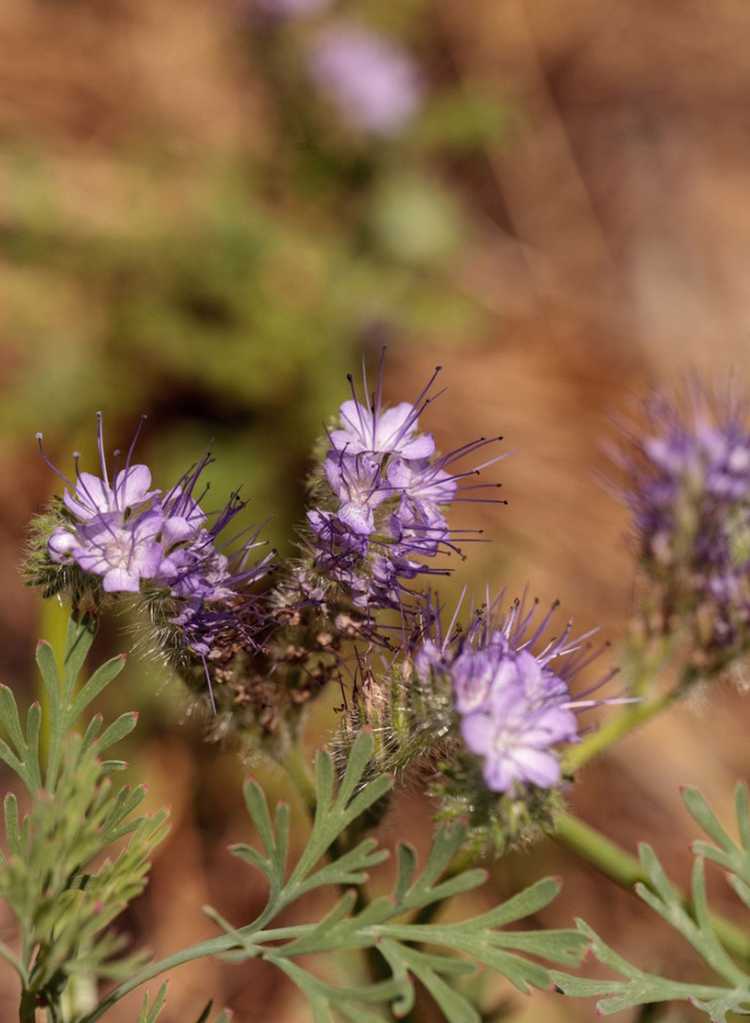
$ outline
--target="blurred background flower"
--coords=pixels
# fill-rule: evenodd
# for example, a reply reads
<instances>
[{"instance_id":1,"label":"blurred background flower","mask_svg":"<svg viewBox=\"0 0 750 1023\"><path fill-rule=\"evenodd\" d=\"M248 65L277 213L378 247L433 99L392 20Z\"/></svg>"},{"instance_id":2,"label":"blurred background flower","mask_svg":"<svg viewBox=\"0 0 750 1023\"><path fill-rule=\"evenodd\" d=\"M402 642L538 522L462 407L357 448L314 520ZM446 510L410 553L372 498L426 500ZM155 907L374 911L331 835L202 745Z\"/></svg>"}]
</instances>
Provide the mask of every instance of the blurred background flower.
<instances>
[{"instance_id":1,"label":"blurred background flower","mask_svg":"<svg viewBox=\"0 0 750 1023\"><path fill-rule=\"evenodd\" d=\"M409 399L438 363L444 364L451 398L428 410L420 423L446 452L470 437L502 433L515 455L496 468L511 506L449 510L450 528L482 527L496 542L478 547L443 592L450 601L464 582L481 598L486 584L563 600L582 630L598 623L615 643L623 636L632 599L633 569L626 541L627 515L594 481L609 417L645 389L689 370L747 373L749 210L747 188L750 9L739 0L661 5L635 0L605 7L586 0L404 0L397 4L304 0L180 1L11 0L0 5L0 513L1 519L0 668L14 689L32 693L31 650L39 632L56 639L61 614L22 585L17 569L26 522L57 489L34 447L34 431L43 430L51 459L62 465L80 448L84 466L96 465L93 413L105 409L111 445L126 449L141 411L151 414L137 457L162 478L175 479L212 444L208 513L218 511L239 483L249 503L237 527L270 519L263 534L286 555L302 519L310 446L347 394L345 373L389 343L384 397L389 404ZM263 894L241 882L223 845L246 834L235 756L201 742L201 724L187 715L181 687L145 656L132 658L112 710L140 708L143 722L131 747L132 774L173 809L174 831L158 854L152 887L127 920L129 932L162 953L209 932L198 907L210 901L234 921L252 916ZM685 706L585 770L571 798L577 810L631 849L646 834L685 882L689 832L676 787L697 781L720 815L733 781L747 772L745 704L732 688L712 689L710 730L702 707ZM483 898L494 902L545 870L564 875L567 893L543 921L557 924L580 912L627 956L680 968L682 951L631 901L549 843L499 862ZM251 1019L259 1001L273 1023L297 1023L301 1002L259 963L240 969L206 961L173 976L167 1022L180 1023L207 992ZM522 1001L489 980L482 994L486 1008L506 1000L523 1023L591 1020L594 1009L542 993ZM386 841L408 835L423 849L431 812L420 792L406 791L383 830ZM329 734L339 693L316 706L310 743ZM130 644L121 616L98 641L100 654ZM15 991L0 976L0 1017L11 1016ZM265 774L272 792L284 789L281 776ZM119 1019L132 1020L136 1010L125 1002Z\"/></svg>"}]
</instances>

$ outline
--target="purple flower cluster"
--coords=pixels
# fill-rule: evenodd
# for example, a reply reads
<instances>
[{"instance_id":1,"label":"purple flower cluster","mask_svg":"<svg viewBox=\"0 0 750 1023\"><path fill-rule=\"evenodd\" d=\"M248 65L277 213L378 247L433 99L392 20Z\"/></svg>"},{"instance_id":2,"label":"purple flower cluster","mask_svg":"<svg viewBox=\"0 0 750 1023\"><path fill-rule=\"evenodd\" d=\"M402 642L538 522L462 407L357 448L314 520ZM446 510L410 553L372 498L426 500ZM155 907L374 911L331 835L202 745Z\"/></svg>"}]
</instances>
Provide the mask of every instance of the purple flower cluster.
<instances>
[{"instance_id":1,"label":"purple flower cluster","mask_svg":"<svg viewBox=\"0 0 750 1023\"><path fill-rule=\"evenodd\" d=\"M574 697L569 684L578 671L602 651L591 652L587 642L596 630L571 640L572 623L568 623L560 636L549 640L538 652L534 652L557 606L555 603L539 624L534 624L536 606L527 611L523 601L517 601L505 616L494 622L493 607L478 613L464 633L451 639L451 628L444 638L424 639L415 657L415 669L424 682L435 673L449 678L464 747L482 760L483 777L489 790L507 793L526 783L548 790L561 782L561 769L556 749L560 744L577 742L580 734L576 712L603 703L625 702L624 698L604 700L593 698L593 693L614 676L612 671L587 692Z\"/></svg>"},{"instance_id":2,"label":"purple flower cluster","mask_svg":"<svg viewBox=\"0 0 750 1023\"><path fill-rule=\"evenodd\" d=\"M382 402L383 363L381 359L376 390L370 401L358 399L350 376L353 397L341 405L338 427L328 433L329 447L323 466L323 495L319 506L307 513L315 548L315 566L319 572L345 589L357 608L401 608L410 592L405 584L421 574L448 574L446 569L425 566L421 559L456 550L457 535L449 526L444 513L447 506L458 500L481 500L464 497L462 492L497 485L474 482L480 471L504 456L497 456L469 471L451 472L455 461L501 438L481 438L443 456L437 454L433 436L419 431L419 417L432 400L429 396L440 366L415 402L384 408ZM467 479L473 481L459 490L459 483ZM365 373L364 394L369 392Z\"/></svg>"},{"instance_id":3,"label":"purple flower cluster","mask_svg":"<svg viewBox=\"0 0 750 1023\"><path fill-rule=\"evenodd\" d=\"M624 461L628 479L627 501L632 510L644 565L651 574L667 583L670 601L690 609L698 605L712 606L716 615L711 639L720 645L734 642L738 618L747 619L750 606L750 434L741 408L731 400L713 410L706 395L696 390L687 414L663 399L653 400L648 408L650 422L646 437L634 439L635 454Z\"/></svg>"},{"instance_id":4,"label":"purple flower cluster","mask_svg":"<svg viewBox=\"0 0 750 1023\"><path fill-rule=\"evenodd\" d=\"M376 135L389 136L397 134L418 110L422 92L416 68L407 54L386 39L358 25L341 23L329 27L319 36L311 52L310 61L311 72L321 89L331 100L351 126Z\"/></svg>"},{"instance_id":5,"label":"purple flower cluster","mask_svg":"<svg viewBox=\"0 0 750 1023\"><path fill-rule=\"evenodd\" d=\"M255 533L237 550L227 555L219 546L220 534L246 504L235 493L211 524L200 503L207 490L195 497L200 478L211 459L207 455L169 490L152 489L152 474L146 465L131 463L140 425L122 468L111 481L104 450L102 416L97 414L100 476L80 471L78 454L74 456L75 482L59 471L41 451L46 461L67 486L63 495L64 521L49 535L48 554L53 563L77 566L82 572L98 577L106 594L158 591L169 598L175 608L171 622L182 630L186 647L202 658L209 654L215 635L231 612L226 609L240 603L246 587L267 572L272 553L250 565L250 552L260 544ZM42 449L42 434L37 439Z\"/></svg>"}]
</instances>

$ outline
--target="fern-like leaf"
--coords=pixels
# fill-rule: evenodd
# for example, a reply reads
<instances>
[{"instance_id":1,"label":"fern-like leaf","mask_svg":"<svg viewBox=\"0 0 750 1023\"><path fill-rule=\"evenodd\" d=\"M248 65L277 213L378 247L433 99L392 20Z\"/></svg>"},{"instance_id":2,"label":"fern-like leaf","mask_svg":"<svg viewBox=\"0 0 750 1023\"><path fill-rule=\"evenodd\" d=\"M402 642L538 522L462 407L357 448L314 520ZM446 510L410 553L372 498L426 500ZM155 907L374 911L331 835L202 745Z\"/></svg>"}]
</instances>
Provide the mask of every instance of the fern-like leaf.
<instances>
[{"instance_id":1,"label":"fern-like leaf","mask_svg":"<svg viewBox=\"0 0 750 1023\"><path fill-rule=\"evenodd\" d=\"M445 872L467 835L459 826L441 828L435 836L427 862L419 873L413 848L402 844L397 851L397 876L391 897L380 897L356 912L354 892L345 893L321 922L268 930L268 924L286 907L317 887L343 888L365 884L370 870L389 856L371 837L360 842L352 849L338 850L349 827L390 789L391 779L383 776L361 783L372 757L372 738L365 732L355 740L341 783L336 789L332 759L324 752L318 755L316 766L317 807L309 840L294 868L287 874L288 810L281 804L272 816L262 790L252 781L245 788L246 805L263 849L235 845L234 853L266 876L269 886L268 905L253 924L235 928L214 911L208 912L228 937L227 956L236 961L259 957L276 966L306 994L314 1023L331 1023L339 1019L374 1021L405 1015L413 1007L415 980L425 986L440 1007L448 1023L480 1023L479 1013L453 981L482 964L504 976L521 991L551 986L549 969L530 959L529 955L566 965L579 963L587 942L583 934L574 930L545 931L506 931L501 928L543 908L557 895L558 884L551 880L542 881L489 912L455 923L412 924L407 917L431 905L481 885L487 876L483 870L468 870L444 879ZM351 987L339 987L312 974L297 961L303 956L354 950L378 950L386 979ZM330 862L319 864L329 850L336 851Z\"/></svg>"},{"instance_id":2,"label":"fern-like leaf","mask_svg":"<svg viewBox=\"0 0 750 1023\"><path fill-rule=\"evenodd\" d=\"M694 861L689 906L684 903L680 894L672 885L653 849L645 844L640 847L640 862L649 884L636 884L637 894L694 948L723 984L711 985L678 981L648 973L629 963L611 948L583 921L577 921L578 930L589 941L594 957L618 976L610 980L590 980L552 973L556 983L565 994L580 997L598 997L597 1007L602 1014L607 1015L649 1003L676 1001L688 1002L701 1010L715 1023L727 1023L728 1014L750 1015L750 975L727 951L708 906L705 881L705 861L715 862L727 872L728 882L746 906L750 904L750 804L747 787L741 783L736 790L735 803L739 840L735 841L723 827L702 795L695 789L686 789L682 796L687 810L711 841L699 840L693 843Z\"/></svg>"}]
</instances>

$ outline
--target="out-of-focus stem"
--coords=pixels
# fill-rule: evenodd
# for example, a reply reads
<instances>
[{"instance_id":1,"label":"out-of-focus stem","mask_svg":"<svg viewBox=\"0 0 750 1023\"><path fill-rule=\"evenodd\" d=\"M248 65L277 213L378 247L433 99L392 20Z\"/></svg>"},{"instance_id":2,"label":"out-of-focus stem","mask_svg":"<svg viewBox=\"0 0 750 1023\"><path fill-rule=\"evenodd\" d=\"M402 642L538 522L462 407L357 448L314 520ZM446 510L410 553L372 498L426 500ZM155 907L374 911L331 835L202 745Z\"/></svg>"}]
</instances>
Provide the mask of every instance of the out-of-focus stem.
<instances>
[{"instance_id":1,"label":"out-of-focus stem","mask_svg":"<svg viewBox=\"0 0 750 1023\"><path fill-rule=\"evenodd\" d=\"M24 991L21 998L19 1013L19 1019L20 1023L35 1023L36 1017L36 993L27 991Z\"/></svg>"},{"instance_id":2,"label":"out-of-focus stem","mask_svg":"<svg viewBox=\"0 0 750 1023\"><path fill-rule=\"evenodd\" d=\"M301 797L310 816L314 817L317 803L314 783L305 759L298 743L291 742L286 752L280 761Z\"/></svg>"},{"instance_id":3,"label":"out-of-focus stem","mask_svg":"<svg viewBox=\"0 0 750 1023\"><path fill-rule=\"evenodd\" d=\"M671 689L664 693L636 704L627 705L578 745L571 747L563 757L563 773L572 774L601 753L634 730L651 720L684 697L697 683L705 678L711 677L715 672L704 673L694 665L688 665L683 670L677 684ZM637 680L635 690L642 692L646 691L645 674ZM642 672L647 673L645 660L642 664Z\"/></svg>"},{"instance_id":4,"label":"out-of-focus stem","mask_svg":"<svg viewBox=\"0 0 750 1023\"><path fill-rule=\"evenodd\" d=\"M632 731L646 723L680 699L684 692L684 687L680 686L653 699L637 704L627 706L579 744L570 748L565 755L563 762L564 773L573 773Z\"/></svg>"}]
</instances>

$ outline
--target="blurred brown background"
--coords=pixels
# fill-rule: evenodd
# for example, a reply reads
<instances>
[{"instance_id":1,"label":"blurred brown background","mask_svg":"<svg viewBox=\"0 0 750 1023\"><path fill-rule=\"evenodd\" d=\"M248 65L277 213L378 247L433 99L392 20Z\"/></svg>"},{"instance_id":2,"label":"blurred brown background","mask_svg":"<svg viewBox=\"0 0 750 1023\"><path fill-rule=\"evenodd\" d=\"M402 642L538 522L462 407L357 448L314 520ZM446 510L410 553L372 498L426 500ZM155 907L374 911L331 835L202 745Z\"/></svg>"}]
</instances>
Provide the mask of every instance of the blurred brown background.
<instances>
[{"instance_id":1,"label":"blurred brown background","mask_svg":"<svg viewBox=\"0 0 750 1023\"><path fill-rule=\"evenodd\" d=\"M595 3L591 0L426 0L323 2L254 0L5 0L0 5L0 563L0 668L14 689L31 694L37 681L28 668L36 635L60 632L60 614L22 586L17 570L26 523L57 485L34 452L33 431L44 429L50 451L63 463L76 447L92 457L94 410L104 408L111 446L126 444L141 410L152 418L140 453L165 476L175 475L210 441L217 455L213 484L220 493L244 480L254 521L273 516L266 533L283 550L291 550L293 524L303 513L301 482L314 436L345 394L344 373L388 340L388 395L408 400L437 363L445 363L449 389L428 418L443 448L497 429L515 455L498 468L511 506L461 519L488 529L496 543L476 550L453 584L529 586L545 600L559 596L582 629L598 623L616 644L625 632L633 584L625 513L597 484L609 422L652 383L671 384L690 371L743 379L748 369L750 206L746 198L750 136L750 8L741 0ZM151 802L171 805L174 829L155 862L152 886L127 919L128 930L162 954L212 931L199 907L209 901L236 923L255 915L263 889L223 848L247 834L235 756L201 744L200 727L184 714L181 690L147 661L133 658L111 707L145 712L130 751L134 777L149 781ZM746 698L726 683L627 741L585 772L570 799L579 813L629 848L647 837L685 882L691 828L679 803L678 784L697 783L726 819L733 781L747 775ZM543 922L562 924L581 914L635 961L679 975L695 964L636 903L551 844L499 861L484 897L489 902L547 871L562 874L566 891ZM413 63L419 86L410 116L386 132L369 128L310 67L315 47L341 21L365 26ZM191 1022L209 996L236 1009L237 1020L304 1021L300 999L268 968L202 962L173 975L165 1023ZM593 1020L594 1006L541 993L527 1000L489 982L486 1005L507 997L512 1019L533 1023ZM407 833L424 848L430 809L408 791L381 833L385 842ZM6 975L0 978L0 1018L14 1019L16 991ZM324 739L334 715L321 704L310 732L311 745ZM99 643L100 656L127 641L115 623ZM251 765L276 794L285 781L264 765ZM126 1001L111 1020L133 1020L138 1008ZM673 1022L695 1018L677 1008L659 1017ZM718 886L716 907L731 912L731 901Z\"/></svg>"}]
</instances>

